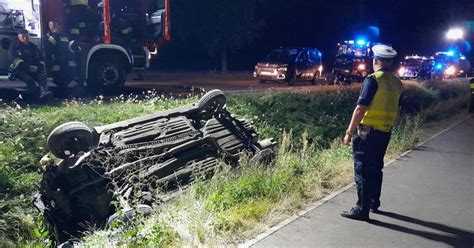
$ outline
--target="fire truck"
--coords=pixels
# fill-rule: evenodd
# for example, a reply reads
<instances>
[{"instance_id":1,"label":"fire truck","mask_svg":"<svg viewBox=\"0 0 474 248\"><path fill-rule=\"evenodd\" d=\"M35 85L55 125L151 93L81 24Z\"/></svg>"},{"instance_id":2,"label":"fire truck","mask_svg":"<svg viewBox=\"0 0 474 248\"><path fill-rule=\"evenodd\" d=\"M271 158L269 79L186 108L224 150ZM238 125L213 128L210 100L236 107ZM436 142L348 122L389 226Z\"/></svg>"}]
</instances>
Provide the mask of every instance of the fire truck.
<instances>
[{"instance_id":1,"label":"fire truck","mask_svg":"<svg viewBox=\"0 0 474 248\"><path fill-rule=\"evenodd\" d=\"M461 77L468 77L471 69L471 65L464 55L458 51L454 50L445 51L437 52L434 57L434 64L431 73L432 79L445 79Z\"/></svg>"},{"instance_id":2,"label":"fire truck","mask_svg":"<svg viewBox=\"0 0 474 248\"><path fill-rule=\"evenodd\" d=\"M369 73L372 69L371 60L370 61L371 43L363 39L358 40L348 40L338 44L338 49L336 57L334 63L332 72L334 79L334 83L341 82L346 83L350 83L353 81L361 82Z\"/></svg>"},{"instance_id":3,"label":"fire truck","mask_svg":"<svg viewBox=\"0 0 474 248\"><path fill-rule=\"evenodd\" d=\"M81 51L77 54L79 65L78 76L86 81L91 94L117 92L124 84L128 74L134 71L141 72L149 67L152 56L157 54L161 45L170 39L169 6L169 0L88 0L88 23L90 30L76 39ZM64 0L0 0L0 75L7 73L9 64L8 51L9 46L16 40L18 30L25 29L29 32L31 41L39 46L44 53L49 52L44 50L47 40L48 22L52 20L57 21L64 27L71 15ZM115 32L118 17L125 19L130 18L129 22L131 26L132 38L127 40L117 37L120 32ZM67 33L66 27L62 32Z\"/></svg>"}]
</instances>

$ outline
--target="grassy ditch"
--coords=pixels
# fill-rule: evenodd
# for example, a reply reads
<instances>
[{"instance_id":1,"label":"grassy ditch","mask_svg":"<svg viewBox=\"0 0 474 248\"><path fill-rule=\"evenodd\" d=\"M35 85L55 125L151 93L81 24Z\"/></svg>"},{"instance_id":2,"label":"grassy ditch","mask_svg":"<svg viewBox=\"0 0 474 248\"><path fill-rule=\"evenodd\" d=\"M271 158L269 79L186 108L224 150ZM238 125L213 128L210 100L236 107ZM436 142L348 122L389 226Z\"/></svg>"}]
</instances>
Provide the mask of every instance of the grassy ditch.
<instances>
[{"instance_id":1,"label":"grassy ditch","mask_svg":"<svg viewBox=\"0 0 474 248\"><path fill-rule=\"evenodd\" d=\"M233 244L254 236L258 232L303 208L309 202L318 199L352 180L351 149L342 145L338 139L344 131L349 121L359 90L342 88L333 92L319 92L310 94L273 92L230 96L228 106L233 113L253 120L262 137L274 137L279 141L278 156L273 165L249 167L243 157L241 169L231 169L224 165L213 179L196 183L192 188L173 202L162 208L151 218L139 220L131 226L118 226L112 230L95 232L85 238L83 246L106 244L153 245L167 246L204 244L209 245ZM113 122L181 105L196 99L166 99L152 94L141 100L134 98L120 97L105 105L100 98L90 102L68 101L59 106L25 107L9 104L0 109L0 223L1 245L28 244L44 245L50 243L47 232L38 213L30 206L31 198L40 179L40 159L46 152L45 146L47 134L60 123L73 120L83 121L90 126ZM412 147L418 140L419 135L427 124L434 123L460 113L468 105L469 91L466 82L427 82L423 84L409 83L405 84L403 115L394 131L389 153L394 155Z\"/></svg>"}]
</instances>

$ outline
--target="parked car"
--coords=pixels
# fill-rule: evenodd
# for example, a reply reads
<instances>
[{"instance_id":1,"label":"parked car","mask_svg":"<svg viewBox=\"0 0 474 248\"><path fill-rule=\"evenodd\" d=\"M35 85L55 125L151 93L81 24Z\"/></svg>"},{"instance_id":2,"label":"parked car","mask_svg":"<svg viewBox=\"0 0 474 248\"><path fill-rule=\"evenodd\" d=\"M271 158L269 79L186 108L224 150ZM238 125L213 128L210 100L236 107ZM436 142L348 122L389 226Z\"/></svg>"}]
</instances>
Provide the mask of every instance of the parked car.
<instances>
[{"instance_id":1,"label":"parked car","mask_svg":"<svg viewBox=\"0 0 474 248\"><path fill-rule=\"evenodd\" d=\"M400 63L401 65L398 71L398 74L401 79L429 79L431 76L431 72L433 64L433 57L429 57L414 55L412 56L406 56L404 60Z\"/></svg>"},{"instance_id":2,"label":"parked car","mask_svg":"<svg viewBox=\"0 0 474 248\"><path fill-rule=\"evenodd\" d=\"M151 212L151 206L157 206L173 198L195 180L210 178L223 161L236 167L242 157L250 157L249 164L265 163L273 158L275 142L271 139L259 140L256 131L249 122L243 119L238 119L226 110L226 98L220 90L214 90L207 93L196 103L149 115L98 127L90 128L81 122L70 122L59 126L51 132L48 138L48 146L52 154L62 160L58 164L51 162L47 167L40 185L40 194L34 203L44 214L48 223L55 228L54 234L60 243L77 236L85 231L87 226L106 227L116 220L123 220L129 218L137 212ZM42 161L52 161L46 157Z\"/></svg>"},{"instance_id":3,"label":"parked car","mask_svg":"<svg viewBox=\"0 0 474 248\"><path fill-rule=\"evenodd\" d=\"M269 81L275 81L287 83L292 86L297 81L309 81L313 84L316 84L321 77L323 69L321 52L317 49L304 47L300 48L294 47L283 48L283 47L274 50L264 59L256 64L253 76L262 83Z\"/></svg>"}]
</instances>

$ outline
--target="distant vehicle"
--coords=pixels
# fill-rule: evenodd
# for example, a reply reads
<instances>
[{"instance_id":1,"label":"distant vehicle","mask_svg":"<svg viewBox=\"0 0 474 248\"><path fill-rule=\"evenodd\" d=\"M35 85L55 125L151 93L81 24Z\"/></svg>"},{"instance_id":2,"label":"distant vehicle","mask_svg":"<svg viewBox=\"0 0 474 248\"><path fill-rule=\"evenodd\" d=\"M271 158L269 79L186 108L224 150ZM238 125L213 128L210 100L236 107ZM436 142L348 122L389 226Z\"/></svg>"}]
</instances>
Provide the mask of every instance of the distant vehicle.
<instances>
[{"instance_id":1,"label":"distant vehicle","mask_svg":"<svg viewBox=\"0 0 474 248\"><path fill-rule=\"evenodd\" d=\"M356 81L361 82L372 70L372 65L370 56L371 48L371 43L365 40L361 39L356 41L352 40L345 41L342 43L338 43L338 49L333 68L332 73L334 77L334 82L340 82L351 83L352 81Z\"/></svg>"},{"instance_id":2,"label":"distant vehicle","mask_svg":"<svg viewBox=\"0 0 474 248\"><path fill-rule=\"evenodd\" d=\"M471 68L471 63L467 60L465 56L458 52L452 50L445 52L437 52L434 58L434 63L432 71L432 79L442 79L462 77L467 77Z\"/></svg>"},{"instance_id":3,"label":"distant vehicle","mask_svg":"<svg viewBox=\"0 0 474 248\"><path fill-rule=\"evenodd\" d=\"M323 70L322 59L322 54L318 49L305 47L299 48L293 47L295 48L281 48L274 50L262 61L256 64L253 76L261 82L259 83L264 83L267 81L275 81L288 83L288 85L294 85L295 82L300 80L309 81L315 85L320 78Z\"/></svg>"},{"instance_id":4,"label":"distant vehicle","mask_svg":"<svg viewBox=\"0 0 474 248\"><path fill-rule=\"evenodd\" d=\"M433 57L429 57L414 55L412 56L406 56L404 60L400 63L401 65L398 71L398 74L401 79L429 79L431 76L431 72L433 65Z\"/></svg>"}]
</instances>

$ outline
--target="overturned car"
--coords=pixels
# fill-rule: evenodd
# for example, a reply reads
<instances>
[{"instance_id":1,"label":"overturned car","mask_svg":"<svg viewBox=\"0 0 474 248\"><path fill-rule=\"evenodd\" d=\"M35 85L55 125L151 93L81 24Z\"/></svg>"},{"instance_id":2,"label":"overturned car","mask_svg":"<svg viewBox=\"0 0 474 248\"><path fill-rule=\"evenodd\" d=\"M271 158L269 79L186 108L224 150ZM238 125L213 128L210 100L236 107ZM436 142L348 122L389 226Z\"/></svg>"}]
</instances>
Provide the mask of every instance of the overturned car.
<instances>
[{"instance_id":1,"label":"overturned car","mask_svg":"<svg viewBox=\"0 0 474 248\"><path fill-rule=\"evenodd\" d=\"M52 131L48 138L48 146L52 154L61 159L58 164L52 163L47 167L40 185L40 192L34 204L44 212L47 221L54 229L56 238L60 242L79 236L90 226L101 228L108 226L112 221L122 218L128 218L137 211L145 213L151 211L152 206L156 206L171 199L197 178L210 178L222 162L236 166L242 156L250 157L249 164L268 162L273 158L275 142L271 139L258 140L256 131L247 120L238 119L226 110L226 97L220 90L214 90L207 93L196 103L161 112L100 127L90 128L79 122L72 122L61 125Z\"/></svg>"}]
</instances>

